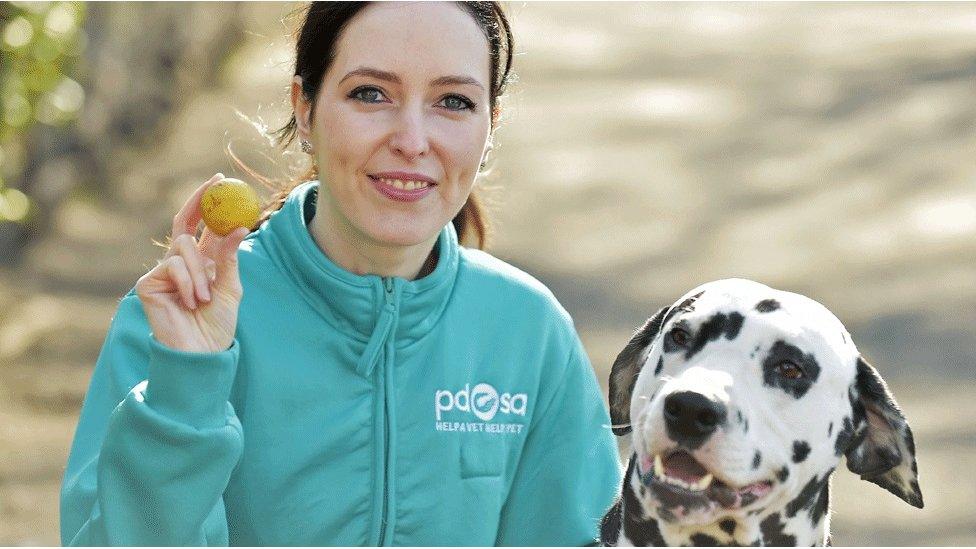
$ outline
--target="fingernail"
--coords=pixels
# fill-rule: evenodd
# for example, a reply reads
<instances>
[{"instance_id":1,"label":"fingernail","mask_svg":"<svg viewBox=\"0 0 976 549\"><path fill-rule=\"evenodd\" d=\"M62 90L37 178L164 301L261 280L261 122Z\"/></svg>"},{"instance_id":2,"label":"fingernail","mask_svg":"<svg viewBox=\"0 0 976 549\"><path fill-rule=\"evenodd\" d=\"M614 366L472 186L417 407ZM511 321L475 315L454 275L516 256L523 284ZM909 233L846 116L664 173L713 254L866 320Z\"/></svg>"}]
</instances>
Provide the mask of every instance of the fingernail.
<instances>
[{"instance_id":1,"label":"fingernail","mask_svg":"<svg viewBox=\"0 0 976 549\"><path fill-rule=\"evenodd\" d=\"M201 296L203 301L208 302L212 299L211 298L209 290L207 287L203 287L202 292L202 296Z\"/></svg>"},{"instance_id":2,"label":"fingernail","mask_svg":"<svg viewBox=\"0 0 976 549\"><path fill-rule=\"evenodd\" d=\"M219 172L217 173L216 173L214 177L219 178L224 178L224 174L223 174Z\"/></svg>"}]
</instances>

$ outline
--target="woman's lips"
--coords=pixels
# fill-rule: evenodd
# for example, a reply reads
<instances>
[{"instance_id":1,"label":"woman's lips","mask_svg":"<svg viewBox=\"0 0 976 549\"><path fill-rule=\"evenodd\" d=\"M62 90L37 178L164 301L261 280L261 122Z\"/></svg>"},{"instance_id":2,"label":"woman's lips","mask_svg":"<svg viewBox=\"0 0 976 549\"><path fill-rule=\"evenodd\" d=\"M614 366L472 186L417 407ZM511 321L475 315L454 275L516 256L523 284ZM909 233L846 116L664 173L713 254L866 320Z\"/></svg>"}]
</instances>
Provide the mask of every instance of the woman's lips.
<instances>
[{"instance_id":1,"label":"woman's lips","mask_svg":"<svg viewBox=\"0 0 976 549\"><path fill-rule=\"evenodd\" d=\"M427 180L411 179L402 179L398 178L369 175L368 177L375 188L382 194L388 198L398 201L412 202L419 200L431 192L436 185Z\"/></svg>"}]
</instances>

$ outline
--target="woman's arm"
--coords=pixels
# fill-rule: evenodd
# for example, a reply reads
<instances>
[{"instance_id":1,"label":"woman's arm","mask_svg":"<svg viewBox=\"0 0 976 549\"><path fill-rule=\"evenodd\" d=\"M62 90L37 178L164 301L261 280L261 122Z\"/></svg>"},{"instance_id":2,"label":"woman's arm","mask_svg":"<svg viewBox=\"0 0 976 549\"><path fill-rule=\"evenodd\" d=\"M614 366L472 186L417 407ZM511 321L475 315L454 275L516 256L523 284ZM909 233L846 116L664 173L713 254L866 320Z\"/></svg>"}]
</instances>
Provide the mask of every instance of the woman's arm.
<instances>
[{"instance_id":1,"label":"woman's arm","mask_svg":"<svg viewBox=\"0 0 976 549\"><path fill-rule=\"evenodd\" d=\"M576 546L592 544L598 540L598 526L605 511L610 507L619 487L620 478L619 461L616 443L608 426L610 422L598 385L586 354L577 338L562 379L554 379L555 391L532 425L507 499L503 508L496 545L543 546Z\"/></svg>"},{"instance_id":2,"label":"woman's arm","mask_svg":"<svg viewBox=\"0 0 976 549\"><path fill-rule=\"evenodd\" d=\"M61 495L61 540L63 545L228 545L228 532L222 496L231 474L242 453L243 441L241 426L228 399L236 371L238 352L236 340L228 350L216 353L195 353L172 350L154 340L138 297L131 292L121 302L97 362L81 414L64 477Z\"/></svg>"}]
</instances>

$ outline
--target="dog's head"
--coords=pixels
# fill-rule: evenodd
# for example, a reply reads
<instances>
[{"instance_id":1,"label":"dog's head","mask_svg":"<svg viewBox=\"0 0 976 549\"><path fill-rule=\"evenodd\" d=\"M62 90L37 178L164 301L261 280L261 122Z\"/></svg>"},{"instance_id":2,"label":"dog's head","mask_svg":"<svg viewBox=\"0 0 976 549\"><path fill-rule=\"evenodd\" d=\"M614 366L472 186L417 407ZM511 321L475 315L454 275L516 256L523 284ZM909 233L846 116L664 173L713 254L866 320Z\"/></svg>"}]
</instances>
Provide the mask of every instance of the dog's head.
<instances>
[{"instance_id":1,"label":"dog's head","mask_svg":"<svg viewBox=\"0 0 976 549\"><path fill-rule=\"evenodd\" d=\"M609 395L615 434L621 435L631 431L640 484L640 503L649 517L677 525L706 525L727 517L741 518L781 508L785 517L808 516L815 525L826 508L827 481L844 455L849 469L917 507L922 507L911 430L878 372L863 359L840 321L822 305L801 295L776 290L749 280L731 279L704 284L658 312L637 331L612 366Z\"/></svg>"}]
</instances>

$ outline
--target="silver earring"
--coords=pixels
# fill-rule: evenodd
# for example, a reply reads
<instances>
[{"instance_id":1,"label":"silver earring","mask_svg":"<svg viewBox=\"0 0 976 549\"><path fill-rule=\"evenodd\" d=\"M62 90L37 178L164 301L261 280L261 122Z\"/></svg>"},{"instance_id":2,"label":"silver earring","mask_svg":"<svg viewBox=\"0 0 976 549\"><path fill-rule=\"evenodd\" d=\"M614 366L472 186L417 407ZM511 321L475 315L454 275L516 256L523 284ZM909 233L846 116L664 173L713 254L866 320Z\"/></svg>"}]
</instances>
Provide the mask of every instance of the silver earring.
<instances>
[{"instance_id":1,"label":"silver earring","mask_svg":"<svg viewBox=\"0 0 976 549\"><path fill-rule=\"evenodd\" d=\"M302 153L310 154L312 150L312 146L310 142L304 139L301 139L300 141Z\"/></svg>"}]
</instances>

